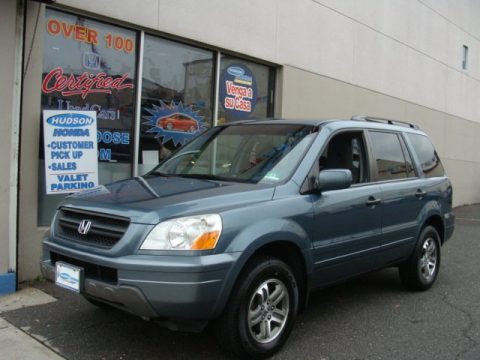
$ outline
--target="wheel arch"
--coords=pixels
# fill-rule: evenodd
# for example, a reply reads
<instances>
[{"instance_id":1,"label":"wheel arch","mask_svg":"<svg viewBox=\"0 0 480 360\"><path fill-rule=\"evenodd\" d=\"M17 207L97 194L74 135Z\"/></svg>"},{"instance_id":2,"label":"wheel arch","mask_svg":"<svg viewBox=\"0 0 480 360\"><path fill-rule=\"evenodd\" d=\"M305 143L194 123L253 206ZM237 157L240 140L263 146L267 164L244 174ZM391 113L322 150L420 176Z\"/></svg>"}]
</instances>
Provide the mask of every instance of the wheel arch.
<instances>
[{"instance_id":1,"label":"wheel arch","mask_svg":"<svg viewBox=\"0 0 480 360\"><path fill-rule=\"evenodd\" d=\"M231 297L232 293L237 286L242 273L252 259L260 255L268 255L277 258L290 266L295 275L299 292L299 301L298 308L299 312L304 310L308 301L310 285L310 273L309 269L311 265L308 258L309 251L303 250L295 241L287 240L271 240L267 242L261 242L257 247L253 248L253 244L249 249L245 250L241 257L237 260L237 264L227 277L225 283L231 285L224 287L222 296L217 304L214 313L216 317L220 316Z\"/></svg>"},{"instance_id":2,"label":"wheel arch","mask_svg":"<svg viewBox=\"0 0 480 360\"><path fill-rule=\"evenodd\" d=\"M294 243L287 241L283 241L275 241L264 245L256 250L252 255L249 260L258 255L269 255L275 257L284 262L291 268L295 275L299 292L299 312L303 311L307 304L309 293L309 279L305 257L299 247Z\"/></svg>"},{"instance_id":3,"label":"wheel arch","mask_svg":"<svg viewBox=\"0 0 480 360\"><path fill-rule=\"evenodd\" d=\"M439 214L431 214L424 222L422 229L429 225L434 227L438 233L440 237L440 240L442 246L445 240L445 226L444 222L442 218Z\"/></svg>"},{"instance_id":4,"label":"wheel arch","mask_svg":"<svg viewBox=\"0 0 480 360\"><path fill-rule=\"evenodd\" d=\"M445 241L446 227L443 215L443 209L442 204L438 201L431 200L423 208L418 217L418 224L422 224L418 229L417 238L425 227L429 225L433 226L437 231L440 237L441 246Z\"/></svg>"}]
</instances>

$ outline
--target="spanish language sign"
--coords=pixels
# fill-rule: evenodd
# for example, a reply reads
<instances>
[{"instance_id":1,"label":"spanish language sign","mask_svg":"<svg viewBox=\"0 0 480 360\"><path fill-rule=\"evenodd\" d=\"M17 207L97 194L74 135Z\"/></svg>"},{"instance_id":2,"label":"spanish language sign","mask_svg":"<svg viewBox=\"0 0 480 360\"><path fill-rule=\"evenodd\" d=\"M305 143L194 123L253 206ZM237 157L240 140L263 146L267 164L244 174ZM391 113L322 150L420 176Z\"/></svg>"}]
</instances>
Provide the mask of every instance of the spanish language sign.
<instances>
[{"instance_id":1,"label":"spanish language sign","mask_svg":"<svg viewBox=\"0 0 480 360\"><path fill-rule=\"evenodd\" d=\"M43 118L46 186L46 194L71 193L93 188L98 185L97 138L97 124L95 111L73 111L43 110Z\"/></svg>"},{"instance_id":2,"label":"spanish language sign","mask_svg":"<svg viewBox=\"0 0 480 360\"><path fill-rule=\"evenodd\" d=\"M249 118L255 107L257 99L257 89L256 80L252 72L247 66L237 63L239 64L232 64L223 71L220 81L219 97L225 111L229 118L234 119L244 119Z\"/></svg>"}]
</instances>

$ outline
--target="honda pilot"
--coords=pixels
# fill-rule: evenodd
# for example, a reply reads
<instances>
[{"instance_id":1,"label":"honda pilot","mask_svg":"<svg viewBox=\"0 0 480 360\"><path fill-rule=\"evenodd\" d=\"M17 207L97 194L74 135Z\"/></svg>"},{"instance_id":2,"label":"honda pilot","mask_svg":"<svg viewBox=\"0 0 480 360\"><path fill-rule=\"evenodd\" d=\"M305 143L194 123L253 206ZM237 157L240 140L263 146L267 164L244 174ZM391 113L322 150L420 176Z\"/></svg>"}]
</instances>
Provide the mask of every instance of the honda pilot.
<instances>
[{"instance_id":1,"label":"honda pilot","mask_svg":"<svg viewBox=\"0 0 480 360\"><path fill-rule=\"evenodd\" d=\"M426 290L433 285L439 273L442 246L453 234L452 187L430 138L415 125L397 121L368 117L355 117L350 120L270 120L243 121L211 128L172 154L146 175L116 182L69 196L58 207L49 232L43 242L44 255L41 267L43 275L61 286L77 292L95 305L114 307L145 318L157 319L173 329L200 330L210 321L218 331L221 344L238 355L251 358L266 358L278 351L288 338L298 313L306 306L310 292L366 272L396 266L403 284L411 290Z\"/></svg>"}]
</instances>

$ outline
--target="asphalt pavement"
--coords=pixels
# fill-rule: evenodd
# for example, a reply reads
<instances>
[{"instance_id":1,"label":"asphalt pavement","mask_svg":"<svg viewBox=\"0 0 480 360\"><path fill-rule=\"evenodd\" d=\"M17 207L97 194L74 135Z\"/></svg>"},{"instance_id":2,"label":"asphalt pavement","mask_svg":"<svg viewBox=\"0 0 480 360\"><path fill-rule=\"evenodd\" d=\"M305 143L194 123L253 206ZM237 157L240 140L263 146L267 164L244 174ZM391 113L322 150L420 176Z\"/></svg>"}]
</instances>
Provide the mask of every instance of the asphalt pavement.
<instances>
[{"instance_id":1,"label":"asphalt pavement","mask_svg":"<svg viewBox=\"0 0 480 360\"><path fill-rule=\"evenodd\" d=\"M442 264L436 284L427 292L409 292L402 287L396 269L388 269L363 276L325 290L314 293L306 311L300 315L289 340L275 359L447 359L480 359L480 205L456 208L457 224L454 235L442 249ZM93 306L78 295L45 282L35 282L33 287L53 297L56 301L0 312L0 359L28 358L11 350L20 346L27 350L31 347L40 352L37 358L96 359L220 359L225 358L211 329L199 333L184 333L167 330L152 321L148 321L114 310L106 311Z\"/></svg>"}]
</instances>

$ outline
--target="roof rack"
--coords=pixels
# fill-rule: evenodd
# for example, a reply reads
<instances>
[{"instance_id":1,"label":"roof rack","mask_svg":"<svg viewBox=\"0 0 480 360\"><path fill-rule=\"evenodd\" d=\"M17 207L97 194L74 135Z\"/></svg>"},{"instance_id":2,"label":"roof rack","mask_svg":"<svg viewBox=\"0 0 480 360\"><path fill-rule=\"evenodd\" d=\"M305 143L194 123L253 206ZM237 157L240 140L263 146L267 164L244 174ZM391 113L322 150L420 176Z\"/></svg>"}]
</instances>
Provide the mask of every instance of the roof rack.
<instances>
[{"instance_id":1,"label":"roof rack","mask_svg":"<svg viewBox=\"0 0 480 360\"><path fill-rule=\"evenodd\" d=\"M371 116L364 116L356 115L351 117L351 120L362 121L367 121L381 123L386 123L392 125L396 125L405 126L409 127L413 129L420 129L417 125L410 123L402 121L384 118Z\"/></svg>"}]
</instances>

